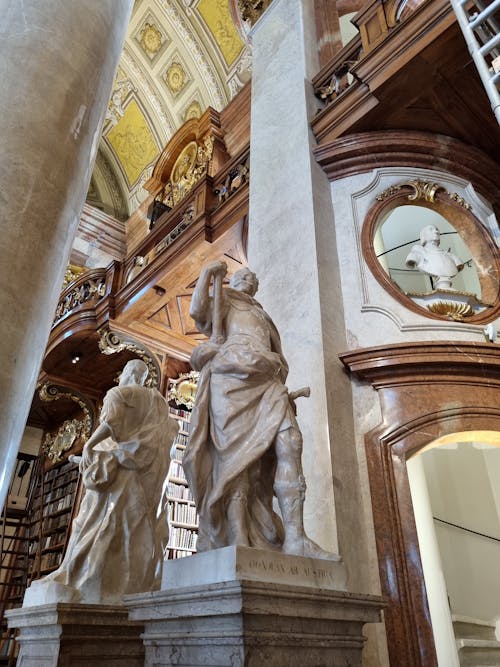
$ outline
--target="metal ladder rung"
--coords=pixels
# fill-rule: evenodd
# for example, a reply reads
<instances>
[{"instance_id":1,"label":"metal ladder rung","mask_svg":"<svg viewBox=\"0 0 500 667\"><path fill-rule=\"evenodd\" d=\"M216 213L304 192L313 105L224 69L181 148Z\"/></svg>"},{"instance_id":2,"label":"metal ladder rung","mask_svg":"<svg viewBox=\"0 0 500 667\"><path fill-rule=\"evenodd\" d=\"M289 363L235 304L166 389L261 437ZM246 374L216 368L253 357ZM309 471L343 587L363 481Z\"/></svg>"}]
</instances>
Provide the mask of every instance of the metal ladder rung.
<instances>
[{"instance_id":1,"label":"metal ladder rung","mask_svg":"<svg viewBox=\"0 0 500 667\"><path fill-rule=\"evenodd\" d=\"M500 82L500 72L496 72L491 78L491 82L496 85L496 84Z\"/></svg>"},{"instance_id":2,"label":"metal ladder rung","mask_svg":"<svg viewBox=\"0 0 500 667\"><path fill-rule=\"evenodd\" d=\"M479 53L483 56L487 54L493 50L494 48L500 44L500 34L497 34L485 44L479 48Z\"/></svg>"},{"instance_id":3,"label":"metal ladder rung","mask_svg":"<svg viewBox=\"0 0 500 667\"><path fill-rule=\"evenodd\" d=\"M484 10L478 14L475 18L471 19L469 24L471 29L474 29L485 21L493 14L498 10L500 10L500 0L495 0Z\"/></svg>"}]
</instances>

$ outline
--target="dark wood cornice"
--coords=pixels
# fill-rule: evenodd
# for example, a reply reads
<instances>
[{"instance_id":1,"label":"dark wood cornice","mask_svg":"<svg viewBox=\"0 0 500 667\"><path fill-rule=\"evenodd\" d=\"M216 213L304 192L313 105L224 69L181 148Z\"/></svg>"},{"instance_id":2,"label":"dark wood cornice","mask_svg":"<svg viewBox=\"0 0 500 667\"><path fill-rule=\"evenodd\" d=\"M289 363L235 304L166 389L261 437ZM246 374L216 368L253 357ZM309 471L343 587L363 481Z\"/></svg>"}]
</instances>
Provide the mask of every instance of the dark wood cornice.
<instances>
[{"instance_id":1,"label":"dark wood cornice","mask_svg":"<svg viewBox=\"0 0 500 667\"><path fill-rule=\"evenodd\" d=\"M318 146L314 151L315 156L331 181L355 174L364 173L381 166L410 167L429 169L436 169L455 174L472 183L482 195L495 206L500 208L500 166L481 150L452 137L418 131L402 130L382 130L348 135Z\"/></svg>"}]
</instances>

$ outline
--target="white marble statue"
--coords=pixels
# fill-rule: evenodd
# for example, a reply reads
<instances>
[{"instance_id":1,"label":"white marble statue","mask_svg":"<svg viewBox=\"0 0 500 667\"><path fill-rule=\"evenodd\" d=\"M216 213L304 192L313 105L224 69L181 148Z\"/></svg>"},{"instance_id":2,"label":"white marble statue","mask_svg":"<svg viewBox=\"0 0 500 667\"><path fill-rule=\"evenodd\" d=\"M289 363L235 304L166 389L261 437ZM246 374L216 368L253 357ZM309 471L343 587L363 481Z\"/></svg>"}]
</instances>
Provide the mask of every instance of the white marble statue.
<instances>
[{"instance_id":1,"label":"white marble statue","mask_svg":"<svg viewBox=\"0 0 500 667\"><path fill-rule=\"evenodd\" d=\"M98 427L86 443L80 465L85 493L74 523L65 556L58 570L32 584L25 594L24 606L54 602L103 603L118 604L124 595L159 589L164 549L169 537L163 486L168 471L170 446L178 431L177 421L170 417L166 401L157 390L142 386L148 374L146 363L132 359L123 369L118 386L109 390L105 397Z\"/></svg>"},{"instance_id":2,"label":"white marble statue","mask_svg":"<svg viewBox=\"0 0 500 667\"><path fill-rule=\"evenodd\" d=\"M289 367L282 353L279 335L270 317L253 297L259 285L255 274L245 267L231 277L229 288L222 289L222 280L228 269L224 262L213 262L203 268L192 298L190 313L199 330L212 338L194 349L190 362L200 373L196 400L191 419L189 443L183 457L183 466L200 515L198 550L202 551L233 545L279 550L293 555L339 559L323 550L306 536L303 525L305 486L301 462L302 438L296 418L294 399L306 391L289 393L285 384ZM283 520L273 511L273 495L277 497ZM209 293L212 276L214 280L213 298Z\"/></svg>"},{"instance_id":3,"label":"white marble statue","mask_svg":"<svg viewBox=\"0 0 500 667\"><path fill-rule=\"evenodd\" d=\"M440 246L440 231L433 225L428 225L420 230L420 244L413 246L406 259L406 266L410 268L415 268L422 272L432 276L434 280L434 289L450 289L452 286L452 279L457 273L463 269L464 263L455 255L448 250L443 250Z\"/></svg>"}]
</instances>

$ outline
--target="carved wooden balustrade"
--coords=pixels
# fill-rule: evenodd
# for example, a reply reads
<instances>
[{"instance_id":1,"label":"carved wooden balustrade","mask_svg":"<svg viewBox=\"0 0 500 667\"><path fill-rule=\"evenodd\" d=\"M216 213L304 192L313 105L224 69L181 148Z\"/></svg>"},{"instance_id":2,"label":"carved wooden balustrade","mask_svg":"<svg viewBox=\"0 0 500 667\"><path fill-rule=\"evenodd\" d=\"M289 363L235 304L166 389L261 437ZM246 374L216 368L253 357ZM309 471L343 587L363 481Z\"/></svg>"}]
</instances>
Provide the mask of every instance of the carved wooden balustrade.
<instances>
[{"instance_id":1,"label":"carved wooden balustrade","mask_svg":"<svg viewBox=\"0 0 500 667\"><path fill-rule=\"evenodd\" d=\"M88 309L94 309L96 303L109 293L111 288L111 276L106 269L99 268L87 271L79 275L77 279L68 284L61 294L56 310L53 326L58 324L71 313Z\"/></svg>"},{"instance_id":2,"label":"carved wooden balustrade","mask_svg":"<svg viewBox=\"0 0 500 667\"><path fill-rule=\"evenodd\" d=\"M357 76L354 72L355 67L361 58L363 53L363 48L360 35L358 35L336 54L336 56L322 69L320 73L314 80L315 93L327 105L341 95L351 84L354 80L359 80Z\"/></svg>"}]
</instances>

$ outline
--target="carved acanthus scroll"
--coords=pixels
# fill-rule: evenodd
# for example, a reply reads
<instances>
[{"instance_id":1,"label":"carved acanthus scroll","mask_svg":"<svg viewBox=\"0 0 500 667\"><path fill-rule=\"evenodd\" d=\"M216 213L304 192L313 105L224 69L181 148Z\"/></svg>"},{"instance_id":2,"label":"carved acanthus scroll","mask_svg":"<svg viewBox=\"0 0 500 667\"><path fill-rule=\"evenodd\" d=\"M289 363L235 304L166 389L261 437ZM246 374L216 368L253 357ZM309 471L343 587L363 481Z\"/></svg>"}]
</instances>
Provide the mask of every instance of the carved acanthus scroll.
<instances>
[{"instance_id":1,"label":"carved acanthus scroll","mask_svg":"<svg viewBox=\"0 0 500 667\"><path fill-rule=\"evenodd\" d=\"M46 433L42 444L42 448L48 459L55 463L61 460L65 452L72 448L79 438L88 439L93 428L94 422L94 415L93 406L82 396L70 389L63 388L47 382L40 387L38 392L41 400L45 402L55 401L63 398L69 399L78 405L84 413L82 419L73 419L64 421L55 433Z\"/></svg>"},{"instance_id":2,"label":"carved acanthus scroll","mask_svg":"<svg viewBox=\"0 0 500 667\"><path fill-rule=\"evenodd\" d=\"M98 345L101 352L107 355L114 354L126 350L132 352L147 365L149 372L145 386L156 388L159 386L161 373L159 365L151 352L137 342L130 339L123 335L105 328L101 328L98 332L100 336Z\"/></svg>"}]
</instances>

